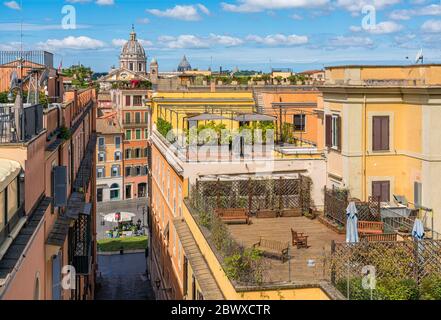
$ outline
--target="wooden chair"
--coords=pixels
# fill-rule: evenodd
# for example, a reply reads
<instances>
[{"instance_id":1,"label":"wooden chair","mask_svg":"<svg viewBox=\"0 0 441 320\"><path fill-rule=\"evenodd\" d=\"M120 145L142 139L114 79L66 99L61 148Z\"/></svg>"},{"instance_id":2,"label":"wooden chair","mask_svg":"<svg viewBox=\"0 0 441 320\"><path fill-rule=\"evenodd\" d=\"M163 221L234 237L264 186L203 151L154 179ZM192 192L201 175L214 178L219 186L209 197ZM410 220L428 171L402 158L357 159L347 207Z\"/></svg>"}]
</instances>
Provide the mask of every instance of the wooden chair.
<instances>
[{"instance_id":1,"label":"wooden chair","mask_svg":"<svg viewBox=\"0 0 441 320\"><path fill-rule=\"evenodd\" d=\"M298 249L303 248L308 248L308 236L305 236L304 233L299 233L291 229L292 239L292 244L293 246L297 246Z\"/></svg>"},{"instance_id":2,"label":"wooden chair","mask_svg":"<svg viewBox=\"0 0 441 320\"><path fill-rule=\"evenodd\" d=\"M258 243L254 244L253 247L254 248L261 250L265 255L270 256L274 256L281 259L283 263L288 260L288 250L289 244L280 242L279 241L271 240L264 239L261 237Z\"/></svg>"}]
</instances>

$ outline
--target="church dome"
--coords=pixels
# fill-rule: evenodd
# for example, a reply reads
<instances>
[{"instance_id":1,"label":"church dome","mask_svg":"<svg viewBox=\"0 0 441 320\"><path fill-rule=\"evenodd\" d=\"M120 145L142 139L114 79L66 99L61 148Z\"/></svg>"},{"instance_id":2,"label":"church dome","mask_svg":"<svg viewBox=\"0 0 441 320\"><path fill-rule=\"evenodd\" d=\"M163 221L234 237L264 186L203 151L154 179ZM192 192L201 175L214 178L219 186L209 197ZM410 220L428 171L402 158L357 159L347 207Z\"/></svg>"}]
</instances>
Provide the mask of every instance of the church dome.
<instances>
[{"instance_id":1,"label":"church dome","mask_svg":"<svg viewBox=\"0 0 441 320\"><path fill-rule=\"evenodd\" d=\"M178 72L192 71L192 68L185 55L184 56L180 63L178 67Z\"/></svg>"},{"instance_id":2,"label":"church dome","mask_svg":"<svg viewBox=\"0 0 441 320\"><path fill-rule=\"evenodd\" d=\"M126 42L122 48L120 58L120 67L125 68L138 73L145 73L146 69L147 57L144 49L141 43L137 39L137 35L133 26L130 35L130 39Z\"/></svg>"},{"instance_id":3,"label":"church dome","mask_svg":"<svg viewBox=\"0 0 441 320\"><path fill-rule=\"evenodd\" d=\"M145 51L143 47L138 41L136 32L133 29L130 35L130 39L123 47L121 53L122 56L132 56L145 57Z\"/></svg>"}]
</instances>

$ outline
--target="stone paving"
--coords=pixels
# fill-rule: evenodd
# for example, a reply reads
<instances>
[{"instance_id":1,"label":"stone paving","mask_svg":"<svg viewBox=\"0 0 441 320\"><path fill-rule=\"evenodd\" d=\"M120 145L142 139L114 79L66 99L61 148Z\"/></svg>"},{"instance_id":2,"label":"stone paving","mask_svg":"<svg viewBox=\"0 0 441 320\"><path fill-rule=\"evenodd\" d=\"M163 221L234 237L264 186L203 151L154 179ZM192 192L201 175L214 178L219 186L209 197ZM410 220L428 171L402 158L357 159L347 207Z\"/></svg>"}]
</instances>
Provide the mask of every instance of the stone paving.
<instances>
[{"instance_id":1,"label":"stone paving","mask_svg":"<svg viewBox=\"0 0 441 320\"><path fill-rule=\"evenodd\" d=\"M96 300L155 300L154 294L150 282L146 276L146 261L145 254L141 253L131 253L133 254L115 255L99 255L98 260L99 268L98 272Z\"/></svg>"},{"instance_id":2,"label":"stone paving","mask_svg":"<svg viewBox=\"0 0 441 320\"><path fill-rule=\"evenodd\" d=\"M111 202L97 203L97 239L100 240L106 238L106 232L117 225L114 223L106 222L105 221L103 225L103 215L111 213L115 213L119 211L132 213L136 215L133 220L135 224L139 220L144 220L144 226L147 222L147 215L145 212L144 218L142 207L147 207L147 198L140 198L138 199Z\"/></svg>"}]
</instances>

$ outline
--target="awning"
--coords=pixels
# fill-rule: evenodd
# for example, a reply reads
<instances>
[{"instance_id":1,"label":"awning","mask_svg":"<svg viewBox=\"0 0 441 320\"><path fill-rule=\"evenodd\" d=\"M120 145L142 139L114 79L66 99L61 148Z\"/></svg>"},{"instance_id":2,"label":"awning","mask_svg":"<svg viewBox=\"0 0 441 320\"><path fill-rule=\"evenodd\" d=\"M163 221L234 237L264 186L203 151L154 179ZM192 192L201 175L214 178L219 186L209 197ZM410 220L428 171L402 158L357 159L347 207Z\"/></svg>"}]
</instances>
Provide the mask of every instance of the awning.
<instances>
[{"instance_id":1,"label":"awning","mask_svg":"<svg viewBox=\"0 0 441 320\"><path fill-rule=\"evenodd\" d=\"M215 114L205 113L197 116L192 117L187 119L189 121L205 121L222 120L227 120L229 119L222 116Z\"/></svg>"},{"instance_id":2,"label":"awning","mask_svg":"<svg viewBox=\"0 0 441 320\"><path fill-rule=\"evenodd\" d=\"M243 114L234 118L235 121L242 122L261 121L275 121L276 119L277 118L268 115L260 114Z\"/></svg>"}]
</instances>

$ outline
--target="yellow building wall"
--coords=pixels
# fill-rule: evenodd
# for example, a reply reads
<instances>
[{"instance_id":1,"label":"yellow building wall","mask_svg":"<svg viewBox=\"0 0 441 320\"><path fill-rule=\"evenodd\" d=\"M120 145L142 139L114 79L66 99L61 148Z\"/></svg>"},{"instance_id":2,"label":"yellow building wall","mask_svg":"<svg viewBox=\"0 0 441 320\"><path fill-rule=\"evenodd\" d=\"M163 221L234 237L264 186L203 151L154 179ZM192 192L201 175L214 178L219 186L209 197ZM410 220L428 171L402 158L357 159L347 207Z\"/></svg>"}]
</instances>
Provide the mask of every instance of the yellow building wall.
<instances>
[{"instance_id":1,"label":"yellow building wall","mask_svg":"<svg viewBox=\"0 0 441 320\"><path fill-rule=\"evenodd\" d=\"M247 292L242 292L238 293L239 299L244 300L330 300L329 296L320 288L306 288L302 289L296 289L274 290L261 291Z\"/></svg>"}]
</instances>

